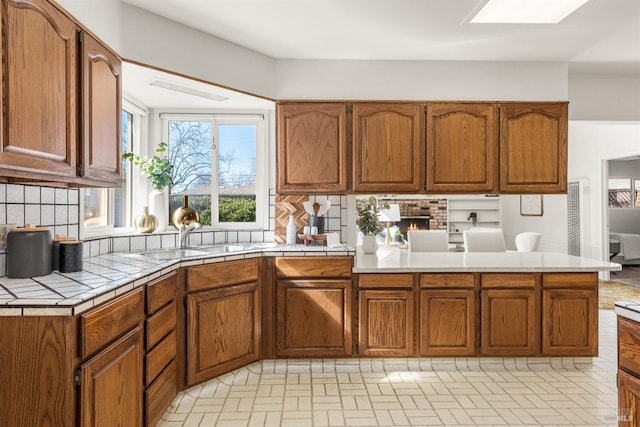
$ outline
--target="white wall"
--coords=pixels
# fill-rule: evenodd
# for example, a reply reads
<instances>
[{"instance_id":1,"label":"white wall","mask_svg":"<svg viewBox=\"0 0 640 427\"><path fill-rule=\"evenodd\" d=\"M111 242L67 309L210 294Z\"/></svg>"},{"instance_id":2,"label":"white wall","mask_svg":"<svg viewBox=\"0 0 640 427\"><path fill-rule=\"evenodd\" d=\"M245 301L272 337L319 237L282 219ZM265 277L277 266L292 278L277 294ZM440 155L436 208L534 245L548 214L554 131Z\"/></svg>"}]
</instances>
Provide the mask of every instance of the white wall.
<instances>
[{"instance_id":1,"label":"white wall","mask_svg":"<svg viewBox=\"0 0 640 427\"><path fill-rule=\"evenodd\" d=\"M343 61L311 60L278 60L276 70L276 98L282 99L411 100L568 100L568 76L566 63L504 62L418 61Z\"/></svg>"},{"instance_id":2,"label":"white wall","mask_svg":"<svg viewBox=\"0 0 640 427\"><path fill-rule=\"evenodd\" d=\"M608 208L609 217L610 231L625 233L640 234L640 208ZM617 161L613 160L608 162L609 168L609 178L636 178L640 184L640 160L621 160Z\"/></svg>"},{"instance_id":3,"label":"white wall","mask_svg":"<svg viewBox=\"0 0 640 427\"><path fill-rule=\"evenodd\" d=\"M519 233L528 231L542 233L539 250L548 252L567 253L567 200L566 195L543 195L543 216L520 216L520 195L502 195L502 214L503 228L507 249L515 250L514 237Z\"/></svg>"},{"instance_id":4,"label":"white wall","mask_svg":"<svg viewBox=\"0 0 640 427\"><path fill-rule=\"evenodd\" d=\"M604 219L607 208L606 189L604 181L606 177L607 159L621 158L640 154L640 122L609 122L569 121L569 141L568 174L569 180L583 179L586 184L585 189L587 205L583 210L588 213L587 220L583 227L583 238L589 245L584 256L608 261L608 231L604 224Z\"/></svg>"},{"instance_id":5,"label":"white wall","mask_svg":"<svg viewBox=\"0 0 640 427\"><path fill-rule=\"evenodd\" d=\"M578 74L570 73L569 78L569 90L570 98L569 116L570 120L603 120L640 121L640 75L606 75Z\"/></svg>"},{"instance_id":6,"label":"white wall","mask_svg":"<svg viewBox=\"0 0 640 427\"><path fill-rule=\"evenodd\" d=\"M114 50L119 53L121 46L120 30L121 14L121 4L120 0L56 0L58 4L78 20L86 27Z\"/></svg>"}]
</instances>

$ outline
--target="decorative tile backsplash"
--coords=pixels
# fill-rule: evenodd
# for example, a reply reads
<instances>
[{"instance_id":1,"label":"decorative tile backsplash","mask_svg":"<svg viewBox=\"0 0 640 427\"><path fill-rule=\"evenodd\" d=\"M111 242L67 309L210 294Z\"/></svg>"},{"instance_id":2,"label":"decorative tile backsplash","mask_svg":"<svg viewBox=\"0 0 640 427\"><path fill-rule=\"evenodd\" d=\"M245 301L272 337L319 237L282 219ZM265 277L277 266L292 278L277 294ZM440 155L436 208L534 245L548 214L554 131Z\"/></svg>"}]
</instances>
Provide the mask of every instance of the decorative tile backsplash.
<instances>
[{"instance_id":1,"label":"decorative tile backsplash","mask_svg":"<svg viewBox=\"0 0 640 427\"><path fill-rule=\"evenodd\" d=\"M277 195L275 198L275 214L274 241L278 243L284 243L286 240L286 228L290 214L294 214L296 224L299 234L304 226L308 225L308 214L304 211L303 202L308 200L312 202L317 202L321 204L328 199L331 204L331 206L325 217L325 233L336 232L340 234L340 242L346 241L347 231L347 196L343 195L313 195L309 196L301 195Z\"/></svg>"}]
</instances>

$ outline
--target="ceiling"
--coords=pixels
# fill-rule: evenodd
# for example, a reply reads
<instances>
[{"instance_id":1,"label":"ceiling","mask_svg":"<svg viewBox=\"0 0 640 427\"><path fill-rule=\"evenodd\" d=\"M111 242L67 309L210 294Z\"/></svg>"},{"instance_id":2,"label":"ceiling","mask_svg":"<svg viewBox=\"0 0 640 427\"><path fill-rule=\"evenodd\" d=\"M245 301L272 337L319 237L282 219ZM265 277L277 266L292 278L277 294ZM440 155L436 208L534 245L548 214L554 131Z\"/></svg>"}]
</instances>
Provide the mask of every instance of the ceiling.
<instances>
[{"instance_id":1,"label":"ceiling","mask_svg":"<svg viewBox=\"0 0 640 427\"><path fill-rule=\"evenodd\" d=\"M622 74L640 74L640 0L591 0L558 24L469 24L470 16L483 5L485 0L185 0L122 0L127 3L277 59L424 60L463 61L547 61L568 62L570 71Z\"/></svg>"}]
</instances>

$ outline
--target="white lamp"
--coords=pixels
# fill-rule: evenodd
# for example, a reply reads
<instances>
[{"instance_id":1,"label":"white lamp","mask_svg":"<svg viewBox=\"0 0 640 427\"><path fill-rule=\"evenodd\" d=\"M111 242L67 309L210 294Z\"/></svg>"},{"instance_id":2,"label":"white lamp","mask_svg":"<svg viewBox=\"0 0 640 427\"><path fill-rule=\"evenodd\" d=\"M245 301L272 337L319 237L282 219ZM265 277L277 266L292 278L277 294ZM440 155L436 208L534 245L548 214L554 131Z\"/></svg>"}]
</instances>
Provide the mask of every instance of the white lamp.
<instances>
[{"instance_id":1,"label":"white lamp","mask_svg":"<svg viewBox=\"0 0 640 427\"><path fill-rule=\"evenodd\" d=\"M385 209L380 209L378 216L380 222L386 222L386 230L385 245L391 245L390 226L392 222L398 222L401 220L399 204L389 204L389 208Z\"/></svg>"}]
</instances>

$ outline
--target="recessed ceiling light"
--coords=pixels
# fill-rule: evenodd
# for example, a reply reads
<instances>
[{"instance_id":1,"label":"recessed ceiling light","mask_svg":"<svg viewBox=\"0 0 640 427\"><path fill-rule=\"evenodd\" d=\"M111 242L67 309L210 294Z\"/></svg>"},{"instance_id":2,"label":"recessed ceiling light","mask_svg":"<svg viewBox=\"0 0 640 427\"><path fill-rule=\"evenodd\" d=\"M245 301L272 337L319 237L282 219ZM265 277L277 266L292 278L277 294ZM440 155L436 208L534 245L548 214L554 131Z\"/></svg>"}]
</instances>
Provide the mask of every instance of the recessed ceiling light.
<instances>
[{"instance_id":1,"label":"recessed ceiling light","mask_svg":"<svg viewBox=\"0 0 640 427\"><path fill-rule=\"evenodd\" d=\"M220 102L229 99L229 98L214 93L199 89L182 85L172 82L164 80L157 79L150 82L149 81L149 85L166 89L179 92L190 95L197 96Z\"/></svg>"},{"instance_id":2,"label":"recessed ceiling light","mask_svg":"<svg viewBox=\"0 0 640 427\"><path fill-rule=\"evenodd\" d=\"M527 24L558 23L589 0L489 0L470 21L472 23L516 23Z\"/></svg>"}]
</instances>

